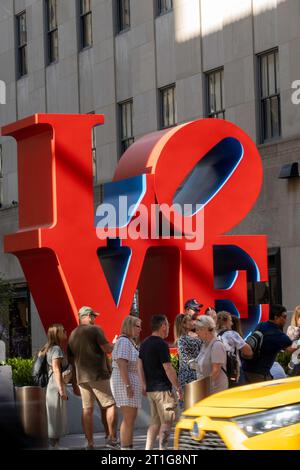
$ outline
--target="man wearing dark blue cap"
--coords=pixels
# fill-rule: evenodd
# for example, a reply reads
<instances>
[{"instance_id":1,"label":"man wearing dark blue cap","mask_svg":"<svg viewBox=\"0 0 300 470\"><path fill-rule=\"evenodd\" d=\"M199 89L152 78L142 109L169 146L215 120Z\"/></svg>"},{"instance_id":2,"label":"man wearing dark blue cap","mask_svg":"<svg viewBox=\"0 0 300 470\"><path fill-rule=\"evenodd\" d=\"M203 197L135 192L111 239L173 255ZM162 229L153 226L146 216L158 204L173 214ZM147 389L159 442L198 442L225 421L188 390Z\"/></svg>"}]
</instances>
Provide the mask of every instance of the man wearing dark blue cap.
<instances>
[{"instance_id":1,"label":"man wearing dark blue cap","mask_svg":"<svg viewBox=\"0 0 300 470\"><path fill-rule=\"evenodd\" d=\"M195 323L200 313L200 309L204 306L201 304L195 299L190 299L185 302L184 307L185 311L183 312L190 315L192 320L192 327L191 331L189 331L188 335L194 337L198 336L196 334Z\"/></svg>"},{"instance_id":2,"label":"man wearing dark blue cap","mask_svg":"<svg viewBox=\"0 0 300 470\"><path fill-rule=\"evenodd\" d=\"M184 305L185 312L183 313L189 314L192 316L196 314L198 317L201 308L203 307L203 304L201 304L195 299L190 299L186 301Z\"/></svg>"}]
</instances>

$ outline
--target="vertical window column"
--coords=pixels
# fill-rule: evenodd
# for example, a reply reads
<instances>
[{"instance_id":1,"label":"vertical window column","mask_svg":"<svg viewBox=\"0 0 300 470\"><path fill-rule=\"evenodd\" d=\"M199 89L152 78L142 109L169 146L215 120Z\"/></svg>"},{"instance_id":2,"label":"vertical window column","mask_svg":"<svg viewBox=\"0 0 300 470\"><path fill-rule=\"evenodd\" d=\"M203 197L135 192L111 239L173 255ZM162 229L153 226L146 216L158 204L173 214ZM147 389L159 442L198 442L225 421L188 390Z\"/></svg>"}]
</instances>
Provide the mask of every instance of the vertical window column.
<instances>
[{"instance_id":1,"label":"vertical window column","mask_svg":"<svg viewBox=\"0 0 300 470\"><path fill-rule=\"evenodd\" d=\"M1 144L0 145L0 208L2 207L3 203L3 148Z\"/></svg>"},{"instance_id":2,"label":"vertical window column","mask_svg":"<svg viewBox=\"0 0 300 470\"><path fill-rule=\"evenodd\" d=\"M259 62L259 77L260 107L261 129L261 140L264 142L280 136L281 134L280 98L279 75L278 51L277 49L258 56Z\"/></svg>"},{"instance_id":3,"label":"vertical window column","mask_svg":"<svg viewBox=\"0 0 300 470\"><path fill-rule=\"evenodd\" d=\"M57 61L59 56L58 51L58 36L57 13L57 4L56 0L46 0L46 17L47 39L47 61L48 65Z\"/></svg>"},{"instance_id":4,"label":"vertical window column","mask_svg":"<svg viewBox=\"0 0 300 470\"><path fill-rule=\"evenodd\" d=\"M177 121L176 97L175 94L175 84L159 89L160 107L160 128L165 128L170 127L176 125Z\"/></svg>"},{"instance_id":5,"label":"vertical window column","mask_svg":"<svg viewBox=\"0 0 300 470\"><path fill-rule=\"evenodd\" d=\"M207 113L208 117L212 118L216 118L225 119L224 91L224 72L223 67L206 74L207 90Z\"/></svg>"},{"instance_id":6,"label":"vertical window column","mask_svg":"<svg viewBox=\"0 0 300 470\"><path fill-rule=\"evenodd\" d=\"M126 30L130 28L130 0L117 0L117 25L118 33L119 33Z\"/></svg>"},{"instance_id":7,"label":"vertical window column","mask_svg":"<svg viewBox=\"0 0 300 470\"><path fill-rule=\"evenodd\" d=\"M119 104L120 128L121 129L120 136L121 146L120 144L121 150L122 155L127 149L134 141L133 130L133 100L131 99Z\"/></svg>"},{"instance_id":8,"label":"vertical window column","mask_svg":"<svg viewBox=\"0 0 300 470\"><path fill-rule=\"evenodd\" d=\"M16 16L17 24L17 61L18 79L27 74L28 70L27 63L27 34L26 15L25 11Z\"/></svg>"},{"instance_id":9,"label":"vertical window column","mask_svg":"<svg viewBox=\"0 0 300 470\"><path fill-rule=\"evenodd\" d=\"M80 0L80 27L81 45L81 49L92 46L92 19L91 0Z\"/></svg>"},{"instance_id":10,"label":"vertical window column","mask_svg":"<svg viewBox=\"0 0 300 470\"><path fill-rule=\"evenodd\" d=\"M93 170L93 183L96 184L97 182L97 161L96 142L96 132L95 127L93 127L92 132L92 152Z\"/></svg>"},{"instance_id":11,"label":"vertical window column","mask_svg":"<svg viewBox=\"0 0 300 470\"><path fill-rule=\"evenodd\" d=\"M172 10L173 8L173 0L157 0L157 14L160 15L164 14Z\"/></svg>"}]
</instances>

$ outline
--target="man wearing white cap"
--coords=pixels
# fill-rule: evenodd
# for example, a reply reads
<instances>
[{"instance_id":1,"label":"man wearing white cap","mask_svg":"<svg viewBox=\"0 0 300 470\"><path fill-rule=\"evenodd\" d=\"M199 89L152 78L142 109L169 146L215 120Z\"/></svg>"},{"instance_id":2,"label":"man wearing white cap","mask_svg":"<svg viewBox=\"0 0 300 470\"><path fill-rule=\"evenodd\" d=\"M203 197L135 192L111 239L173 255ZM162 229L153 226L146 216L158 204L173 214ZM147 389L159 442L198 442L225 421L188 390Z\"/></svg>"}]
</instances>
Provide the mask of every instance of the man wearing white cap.
<instances>
[{"instance_id":1,"label":"man wearing white cap","mask_svg":"<svg viewBox=\"0 0 300 470\"><path fill-rule=\"evenodd\" d=\"M79 386L82 402L83 409L82 422L87 441L87 448L92 449L94 445L93 436L93 412L95 400L98 400L102 408L106 410L106 415L109 434L106 445L111 448L118 448L118 444L116 438L116 410L115 401L112 394L110 386L110 372L107 366L106 354L111 353L113 349L113 345L108 342L102 330L99 326L94 325L95 319L99 314L90 307L82 306L78 312L80 325L71 333L68 345L68 353L70 362L75 365L76 376L73 383L74 392L79 395L79 391L75 382L76 378Z\"/></svg>"}]
</instances>

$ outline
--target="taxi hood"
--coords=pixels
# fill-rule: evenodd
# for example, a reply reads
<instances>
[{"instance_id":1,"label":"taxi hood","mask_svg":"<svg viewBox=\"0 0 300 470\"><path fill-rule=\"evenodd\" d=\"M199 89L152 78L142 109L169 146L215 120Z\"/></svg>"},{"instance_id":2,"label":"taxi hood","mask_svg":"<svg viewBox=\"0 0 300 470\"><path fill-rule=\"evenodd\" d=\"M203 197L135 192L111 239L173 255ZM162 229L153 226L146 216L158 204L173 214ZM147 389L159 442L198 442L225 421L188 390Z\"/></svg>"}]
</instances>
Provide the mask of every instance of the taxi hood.
<instances>
[{"instance_id":1,"label":"taxi hood","mask_svg":"<svg viewBox=\"0 0 300 470\"><path fill-rule=\"evenodd\" d=\"M233 388L227 390L210 396L202 400L184 412L184 416L197 416L201 415L212 416L235 416L241 413L242 410L246 414L300 402L300 377L294 377L292 378L275 380Z\"/></svg>"}]
</instances>

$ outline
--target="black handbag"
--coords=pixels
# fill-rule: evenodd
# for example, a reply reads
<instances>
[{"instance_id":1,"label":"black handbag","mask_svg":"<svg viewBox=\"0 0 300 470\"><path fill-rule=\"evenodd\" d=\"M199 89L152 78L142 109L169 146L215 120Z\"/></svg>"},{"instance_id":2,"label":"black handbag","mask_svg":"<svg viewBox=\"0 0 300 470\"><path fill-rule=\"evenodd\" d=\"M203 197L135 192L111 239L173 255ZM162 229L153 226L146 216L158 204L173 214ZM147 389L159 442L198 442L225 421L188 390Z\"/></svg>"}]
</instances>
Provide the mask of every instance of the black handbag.
<instances>
[{"instance_id":1,"label":"black handbag","mask_svg":"<svg viewBox=\"0 0 300 470\"><path fill-rule=\"evenodd\" d=\"M300 363L295 365L294 366L291 370L291 371L288 372L288 375L292 377L295 376L299 376L300 374Z\"/></svg>"}]
</instances>

